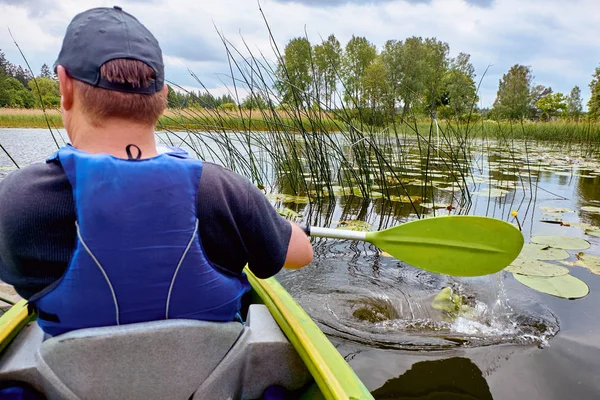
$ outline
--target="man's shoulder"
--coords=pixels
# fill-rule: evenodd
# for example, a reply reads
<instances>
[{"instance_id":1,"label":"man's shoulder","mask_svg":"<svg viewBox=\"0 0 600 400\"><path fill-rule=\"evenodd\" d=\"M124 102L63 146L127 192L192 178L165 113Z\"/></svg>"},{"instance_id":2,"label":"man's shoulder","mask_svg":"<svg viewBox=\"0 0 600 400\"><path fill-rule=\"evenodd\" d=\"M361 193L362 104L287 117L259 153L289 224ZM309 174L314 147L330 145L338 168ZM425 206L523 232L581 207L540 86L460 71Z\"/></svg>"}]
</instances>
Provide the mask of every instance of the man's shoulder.
<instances>
[{"instance_id":1,"label":"man's shoulder","mask_svg":"<svg viewBox=\"0 0 600 400\"><path fill-rule=\"evenodd\" d=\"M29 201L42 200L45 193L61 191L68 189L69 185L68 179L60 165L55 162L42 162L32 164L10 173L0 181L0 202L4 202L9 198L15 201L25 200Z\"/></svg>"},{"instance_id":2,"label":"man's shoulder","mask_svg":"<svg viewBox=\"0 0 600 400\"><path fill-rule=\"evenodd\" d=\"M203 168L200 183L200 191L205 192L210 192L224 194L234 194L246 196L250 182L248 178L219 165L208 162L203 162Z\"/></svg>"}]
</instances>

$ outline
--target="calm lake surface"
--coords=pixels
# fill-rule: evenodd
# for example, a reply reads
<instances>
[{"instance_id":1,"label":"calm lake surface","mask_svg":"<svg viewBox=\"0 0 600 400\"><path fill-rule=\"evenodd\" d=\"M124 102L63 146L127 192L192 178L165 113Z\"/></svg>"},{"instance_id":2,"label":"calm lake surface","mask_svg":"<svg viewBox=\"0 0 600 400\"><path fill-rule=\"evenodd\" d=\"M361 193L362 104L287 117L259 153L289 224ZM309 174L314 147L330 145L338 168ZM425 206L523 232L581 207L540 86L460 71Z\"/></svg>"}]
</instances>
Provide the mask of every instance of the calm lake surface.
<instances>
[{"instance_id":1,"label":"calm lake surface","mask_svg":"<svg viewBox=\"0 0 600 400\"><path fill-rule=\"evenodd\" d=\"M377 399L600 399L600 277L581 267L569 266L570 274L584 281L591 291L582 299L568 300L540 293L517 282L511 273L504 271L493 276L473 278L451 278L421 271L386 256L368 244L319 239L313 241L316 252L315 262L302 270L281 272L277 277L328 335ZM467 207L453 200L456 189L442 167L442 157L434 158L428 168L437 174L432 188L424 190L421 180L422 161L410 151L410 143L405 145L406 156L402 175L413 176L411 195L425 197L423 201L456 206L451 210L417 206L418 213L442 215L458 212L488 216L515 222L509 213L517 209L526 244L535 235L582 237L592 245L584 253L600 257L600 237L586 234L576 223L600 226L600 214L579 210L584 206L600 206L600 159L594 150L557 143L528 143L526 152L523 143L506 144L485 142L464 162L469 165L466 182L472 199ZM415 209L410 204L379 199L366 200L358 196L338 196L332 200L308 204L287 192L285 184L273 185L274 190L283 194L270 197L275 205L297 212L304 223L336 227L359 219L370 229L377 230L416 218ZM57 148L47 130L23 129L0 129L0 142L20 166L41 161ZM445 287L450 287L469 302L473 313L451 318L431 306L433 299ZM16 167L0 149L0 179ZM569 251L567 262L576 260L576 251ZM63 130L56 138L61 145L66 137Z\"/></svg>"}]
</instances>

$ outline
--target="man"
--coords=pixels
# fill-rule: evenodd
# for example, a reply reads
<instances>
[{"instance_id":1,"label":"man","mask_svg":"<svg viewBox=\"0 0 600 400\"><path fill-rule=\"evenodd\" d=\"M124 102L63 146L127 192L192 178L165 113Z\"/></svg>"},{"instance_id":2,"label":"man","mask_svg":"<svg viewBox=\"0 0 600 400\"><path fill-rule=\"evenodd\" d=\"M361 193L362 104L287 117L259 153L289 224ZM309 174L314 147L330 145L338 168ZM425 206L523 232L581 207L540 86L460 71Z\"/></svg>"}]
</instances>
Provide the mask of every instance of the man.
<instances>
[{"instance_id":1,"label":"man","mask_svg":"<svg viewBox=\"0 0 600 400\"><path fill-rule=\"evenodd\" d=\"M183 318L230 321L236 318L249 285L242 271L246 263L258 278L273 277L282 267L299 268L312 261L312 247L302 229L280 217L258 189L246 179L219 166L188 158L179 151L159 155L155 144L154 126L165 108L167 95L161 49L155 38L141 23L118 7L92 9L76 16L67 29L62 48L55 66L60 84L63 121L72 145L63 147L45 163L33 165L8 175L0 184L0 279L15 286L16 291L37 308L39 324L47 334L56 335L74 329L173 318Z\"/></svg>"}]
</instances>

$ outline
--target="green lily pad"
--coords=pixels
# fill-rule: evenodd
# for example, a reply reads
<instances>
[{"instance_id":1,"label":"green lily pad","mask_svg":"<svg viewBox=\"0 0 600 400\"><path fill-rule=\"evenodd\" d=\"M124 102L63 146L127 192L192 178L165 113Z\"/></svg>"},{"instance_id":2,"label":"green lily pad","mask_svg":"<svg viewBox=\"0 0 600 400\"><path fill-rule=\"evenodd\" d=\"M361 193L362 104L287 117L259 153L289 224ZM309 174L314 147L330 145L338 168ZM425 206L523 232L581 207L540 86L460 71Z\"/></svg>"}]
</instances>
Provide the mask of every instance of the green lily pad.
<instances>
[{"instance_id":1,"label":"green lily pad","mask_svg":"<svg viewBox=\"0 0 600 400\"><path fill-rule=\"evenodd\" d=\"M524 245L522 250L517 259L520 260L561 260L566 259L571 255L565 250L561 249L553 248L547 245L539 244L535 244L529 243Z\"/></svg>"},{"instance_id":2,"label":"green lily pad","mask_svg":"<svg viewBox=\"0 0 600 400\"><path fill-rule=\"evenodd\" d=\"M597 213L600 213L600 207L594 206L584 206L579 209L582 211Z\"/></svg>"},{"instance_id":3,"label":"green lily pad","mask_svg":"<svg viewBox=\"0 0 600 400\"><path fill-rule=\"evenodd\" d=\"M589 292L589 288L586 283L571 275L548 277L529 276L518 274L513 274L514 278L519 282L537 291L559 297L569 299L573 299L585 297Z\"/></svg>"},{"instance_id":4,"label":"green lily pad","mask_svg":"<svg viewBox=\"0 0 600 400\"><path fill-rule=\"evenodd\" d=\"M587 223L574 222L570 222L572 223L569 223L569 226L580 228L586 230L586 231L591 230L600 230L600 227L595 226Z\"/></svg>"},{"instance_id":5,"label":"green lily pad","mask_svg":"<svg viewBox=\"0 0 600 400\"><path fill-rule=\"evenodd\" d=\"M587 235L596 236L596 237L600 237L600 230L596 229L587 229L583 232Z\"/></svg>"},{"instance_id":6,"label":"green lily pad","mask_svg":"<svg viewBox=\"0 0 600 400\"><path fill-rule=\"evenodd\" d=\"M340 229L356 231L369 231L372 229L372 225L369 223L364 221L354 220L349 220L347 221L340 221L336 229Z\"/></svg>"},{"instance_id":7,"label":"green lily pad","mask_svg":"<svg viewBox=\"0 0 600 400\"><path fill-rule=\"evenodd\" d=\"M280 208L276 210L279 214L285 218L290 219L297 219L302 217L302 215L288 208Z\"/></svg>"},{"instance_id":8,"label":"green lily pad","mask_svg":"<svg viewBox=\"0 0 600 400\"><path fill-rule=\"evenodd\" d=\"M509 191L507 190L492 188L492 189L485 191L472 192L471 194L476 196L487 197L501 197L506 195Z\"/></svg>"},{"instance_id":9,"label":"green lily pad","mask_svg":"<svg viewBox=\"0 0 600 400\"><path fill-rule=\"evenodd\" d=\"M537 244L541 244L549 246L557 249L574 250L584 250L590 247L590 243L583 239L566 236L536 236L531 238L531 242Z\"/></svg>"},{"instance_id":10,"label":"green lily pad","mask_svg":"<svg viewBox=\"0 0 600 400\"><path fill-rule=\"evenodd\" d=\"M534 276L547 277L567 275L569 272L568 268L553 264L537 260L521 260L517 259L504 270L512 273L530 276Z\"/></svg>"},{"instance_id":11,"label":"green lily pad","mask_svg":"<svg viewBox=\"0 0 600 400\"><path fill-rule=\"evenodd\" d=\"M587 268L591 272L595 274L600 275L600 257L586 254L580 252L577 256L577 260L573 262L563 262L563 264L573 266L577 266Z\"/></svg>"},{"instance_id":12,"label":"green lily pad","mask_svg":"<svg viewBox=\"0 0 600 400\"><path fill-rule=\"evenodd\" d=\"M420 206L424 208L431 209L438 209L447 208L447 205L440 204L426 203L421 203Z\"/></svg>"},{"instance_id":13,"label":"green lily pad","mask_svg":"<svg viewBox=\"0 0 600 400\"><path fill-rule=\"evenodd\" d=\"M540 209L544 211L546 213L552 213L550 214L557 213L563 213L567 212L570 213L575 212L574 210L567 208L556 207L548 206L541 206Z\"/></svg>"},{"instance_id":14,"label":"green lily pad","mask_svg":"<svg viewBox=\"0 0 600 400\"><path fill-rule=\"evenodd\" d=\"M438 294L434 299L432 303L432 308L440 310L452 314L458 313L461 308L462 304L462 300L460 296L454 293L450 287L445 287Z\"/></svg>"}]
</instances>

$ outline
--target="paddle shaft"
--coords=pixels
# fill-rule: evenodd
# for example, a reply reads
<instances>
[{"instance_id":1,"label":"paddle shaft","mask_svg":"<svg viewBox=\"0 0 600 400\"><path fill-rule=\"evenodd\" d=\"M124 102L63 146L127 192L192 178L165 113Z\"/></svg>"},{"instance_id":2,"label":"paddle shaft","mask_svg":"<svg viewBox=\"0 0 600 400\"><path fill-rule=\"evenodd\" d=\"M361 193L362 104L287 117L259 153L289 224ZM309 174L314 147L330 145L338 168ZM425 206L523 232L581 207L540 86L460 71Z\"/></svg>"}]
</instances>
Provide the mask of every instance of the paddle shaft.
<instances>
[{"instance_id":1,"label":"paddle shaft","mask_svg":"<svg viewBox=\"0 0 600 400\"><path fill-rule=\"evenodd\" d=\"M336 229L316 227L307 226L303 228L305 232L308 236L315 237L352 240L365 241L367 232Z\"/></svg>"}]
</instances>

